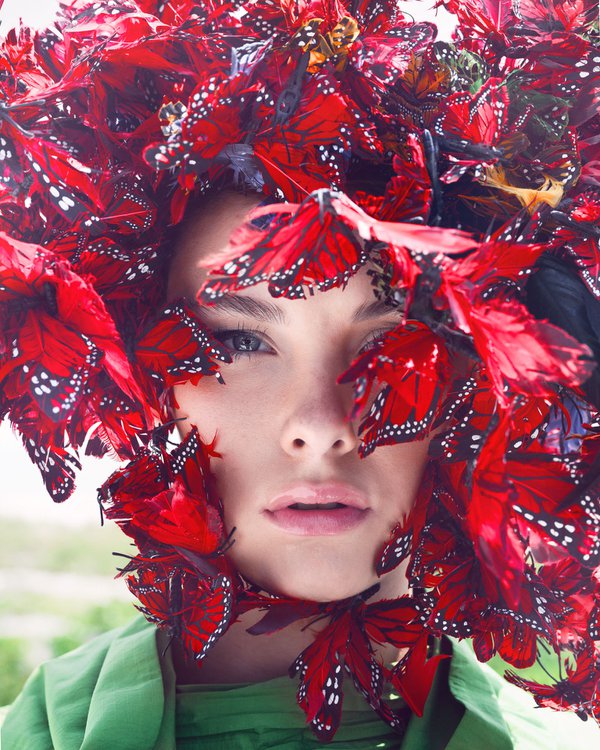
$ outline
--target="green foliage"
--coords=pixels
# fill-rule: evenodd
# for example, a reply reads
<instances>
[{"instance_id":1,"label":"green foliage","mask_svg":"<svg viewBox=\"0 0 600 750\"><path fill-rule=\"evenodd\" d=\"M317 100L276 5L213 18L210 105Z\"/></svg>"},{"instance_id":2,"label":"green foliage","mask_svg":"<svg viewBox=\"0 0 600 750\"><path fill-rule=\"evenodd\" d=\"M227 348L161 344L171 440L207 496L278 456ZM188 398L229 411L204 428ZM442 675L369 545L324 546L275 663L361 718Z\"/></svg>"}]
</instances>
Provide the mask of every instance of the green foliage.
<instances>
[{"instance_id":1,"label":"green foliage","mask_svg":"<svg viewBox=\"0 0 600 750\"><path fill-rule=\"evenodd\" d=\"M0 706L9 704L14 698L32 669L27 657L27 645L25 641L17 638L0 638Z\"/></svg>"},{"instance_id":2,"label":"green foliage","mask_svg":"<svg viewBox=\"0 0 600 750\"><path fill-rule=\"evenodd\" d=\"M117 562L111 554L113 550L128 551L128 541L116 526L107 523L104 527L95 527L73 528L54 525L34 524L12 519L2 519L0 526L0 570L8 568L19 568L49 571L71 572L81 574L114 576Z\"/></svg>"},{"instance_id":3,"label":"green foliage","mask_svg":"<svg viewBox=\"0 0 600 750\"><path fill-rule=\"evenodd\" d=\"M130 603L117 601L112 601L102 605L95 605L83 610L77 618L73 620L69 629L49 640L52 656L58 656L74 649L92 638L129 621L134 616L135 611Z\"/></svg>"},{"instance_id":4,"label":"green foliage","mask_svg":"<svg viewBox=\"0 0 600 750\"><path fill-rule=\"evenodd\" d=\"M54 525L32 524L22 521L3 519L0 523L0 576L5 582L0 598L0 630L11 637L0 638L0 706L11 703L33 669L41 662L75 648L99 634L129 621L136 614L132 604L123 598L125 582L112 583L119 560L111 554L113 550L128 551L127 541L118 529L112 526L73 529Z\"/></svg>"}]
</instances>

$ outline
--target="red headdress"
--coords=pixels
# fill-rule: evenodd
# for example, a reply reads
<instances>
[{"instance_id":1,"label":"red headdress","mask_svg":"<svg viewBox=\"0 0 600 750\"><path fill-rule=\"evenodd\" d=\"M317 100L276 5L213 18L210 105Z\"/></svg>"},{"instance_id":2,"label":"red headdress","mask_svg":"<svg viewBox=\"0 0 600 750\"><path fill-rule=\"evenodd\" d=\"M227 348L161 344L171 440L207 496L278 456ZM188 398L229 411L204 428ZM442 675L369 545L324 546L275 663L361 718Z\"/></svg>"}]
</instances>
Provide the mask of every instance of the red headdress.
<instances>
[{"instance_id":1,"label":"red headdress","mask_svg":"<svg viewBox=\"0 0 600 750\"><path fill-rule=\"evenodd\" d=\"M200 659L239 613L254 607L267 610L254 632L269 633L302 616L330 616L330 623L291 666L300 676L298 700L317 736L327 741L338 728L342 672L347 672L372 706L394 727L403 723L383 698L386 681L419 711L435 668L424 656L428 634L470 637L481 661L497 653L517 668L533 664L541 643L569 662L550 688L509 676L547 705L600 719L600 503L599 390L593 360L600 355L599 281L598 55L593 3L449 1L446 5L460 20L453 44L435 42L435 26L403 18L392 0L207 0L111 0L101 3L78 0L63 8L55 27L42 33L11 31L2 43L0 67L0 417L9 419L57 502L72 492L81 451L129 460L99 491L105 514L119 523L140 549L123 571L145 614L187 644ZM218 446L203 446L196 431L171 449L167 441L171 385L219 375L230 355L183 302L163 305L170 226L180 221L190 194L233 184L270 198L231 239L232 256L219 261L198 295L206 305L230 291L266 280L273 296L302 297L306 289L339 287L368 263L377 296L406 310L403 323L355 361L340 380L355 383L355 418L362 413L360 454L439 430L431 448L436 480L425 483L409 519L397 526L377 569L384 574L407 558L412 595L369 604L369 594L324 605L263 596L244 581L226 556L229 546L209 468ZM373 642L409 649L393 671L376 661ZM459 378L448 364L458 353L465 364Z\"/></svg>"}]
</instances>

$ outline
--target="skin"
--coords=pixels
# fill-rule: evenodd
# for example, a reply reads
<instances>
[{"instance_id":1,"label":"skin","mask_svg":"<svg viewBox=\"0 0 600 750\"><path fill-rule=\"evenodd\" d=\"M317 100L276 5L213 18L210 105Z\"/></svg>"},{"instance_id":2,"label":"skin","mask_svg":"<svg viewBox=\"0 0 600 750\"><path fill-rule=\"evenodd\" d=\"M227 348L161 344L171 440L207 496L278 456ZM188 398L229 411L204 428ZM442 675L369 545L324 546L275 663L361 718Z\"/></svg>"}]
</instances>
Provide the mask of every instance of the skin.
<instances>
[{"instance_id":1,"label":"skin","mask_svg":"<svg viewBox=\"0 0 600 750\"><path fill-rule=\"evenodd\" d=\"M200 312L205 323L231 351L258 347L258 351L241 354L222 369L226 386L207 376L196 387L188 383L175 387L176 417L186 417L180 428L184 435L195 424L205 442L217 437L217 448L223 457L211 463L224 509L226 529L236 529L230 557L245 577L271 592L323 602L355 595L377 582L382 585L377 598L396 597L408 592L404 566L378 579L375 570L376 561L395 524L411 510L427 461L428 440L381 447L365 459L358 457L358 424L347 419L352 402L352 385L338 385L335 381L362 349L372 344L373 338L399 324L399 314L390 310L364 322L351 322L353 311L375 300L369 278L363 269L344 288L318 292L304 300L273 299L264 283L239 291L237 295L276 304L288 322L266 322L236 311L205 308ZM270 500L296 482L318 482L343 481L357 488L368 497L369 511L365 520L354 528L332 536L295 536L271 523L264 511ZM258 202L257 196L224 193L187 220L180 235L169 279L169 297L193 300L207 273L202 263L227 247L229 236ZM202 671L202 681L228 681L261 679L285 673L292 659L313 637L298 625L265 639L248 636L243 628L259 617L254 613L244 618L243 627L233 626L206 658Z\"/></svg>"}]
</instances>

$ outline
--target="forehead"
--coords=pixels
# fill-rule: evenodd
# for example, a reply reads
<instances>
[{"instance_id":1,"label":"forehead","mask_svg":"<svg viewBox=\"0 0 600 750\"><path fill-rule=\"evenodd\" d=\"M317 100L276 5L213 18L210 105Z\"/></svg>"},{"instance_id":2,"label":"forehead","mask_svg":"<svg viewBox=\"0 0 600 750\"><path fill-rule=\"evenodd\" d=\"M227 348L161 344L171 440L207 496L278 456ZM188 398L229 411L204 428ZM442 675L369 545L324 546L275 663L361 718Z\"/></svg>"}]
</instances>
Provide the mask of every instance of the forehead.
<instances>
[{"instance_id":1,"label":"forehead","mask_svg":"<svg viewBox=\"0 0 600 750\"><path fill-rule=\"evenodd\" d=\"M224 192L210 197L203 203L188 212L178 233L169 273L168 288L168 299L184 296L193 299L206 277L208 270L201 265L203 261L218 254L226 248L230 237L234 230L244 222L248 213L260 203L262 197L254 193L246 195L228 192Z\"/></svg>"},{"instance_id":2,"label":"forehead","mask_svg":"<svg viewBox=\"0 0 600 750\"><path fill-rule=\"evenodd\" d=\"M215 257L226 248L232 232L245 221L248 213L260 203L262 196L255 194L223 193L213 197L186 216L178 237L169 275L168 299L183 297L194 300L210 269L203 265L207 259ZM307 294L307 300L272 299L265 282L243 289L228 297L248 297L272 303L282 310L296 314L302 310L309 314L314 310L328 309L347 315L353 315L376 301L366 269L362 269L349 280L346 287L332 289L326 292L317 292L313 295ZM227 305L230 312L234 311L234 305Z\"/></svg>"}]
</instances>

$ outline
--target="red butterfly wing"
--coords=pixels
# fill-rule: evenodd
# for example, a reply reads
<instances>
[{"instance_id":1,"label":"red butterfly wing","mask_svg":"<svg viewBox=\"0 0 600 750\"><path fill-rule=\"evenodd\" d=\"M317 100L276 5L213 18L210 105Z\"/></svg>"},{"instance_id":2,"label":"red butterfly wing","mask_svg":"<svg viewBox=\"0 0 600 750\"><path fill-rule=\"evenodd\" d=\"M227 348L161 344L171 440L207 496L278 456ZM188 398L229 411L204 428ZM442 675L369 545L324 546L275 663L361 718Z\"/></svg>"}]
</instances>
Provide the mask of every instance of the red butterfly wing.
<instances>
[{"instance_id":1,"label":"red butterfly wing","mask_svg":"<svg viewBox=\"0 0 600 750\"><path fill-rule=\"evenodd\" d=\"M231 254L227 262L212 272L198 295L202 300L209 303L227 292L268 281L271 296L304 297L303 284L323 290L343 285L368 259L367 253L346 222L338 218L329 191L319 191L310 196L299 206L289 204L268 206L252 213L255 218L270 213L291 215L277 220L273 228L263 231L245 225L230 238Z\"/></svg>"},{"instance_id":2,"label":"red butterfly wing","mask_svg":"<svg viewBox=\"0 0 600 750\"><path fill-rule=\"evenodd\" d=\"M388 643L399 649L413 646L417 639L422 635L425 621L418 606L410 597L406 596L391 600L381 600L364 606L363 624L364 630L370 640L382 644Z\"/></svg>"},{"instance_id":3,"label":"red butterfly wing","mask_svg":"<svg viewBox=\"0 0 600 750\"><path fill-rule=\"evenodd\" d=\"M141 368L169 386L189 380L195 383L204 375L214 375L222 381L217 362L231 362L231 357L225 348L211 338L201 325L198 319L184 303L178 303L165 309L158 319L142 337L138 343L136 351L136 357Z\"/></svg>"},{"instance_id":4,"label":"red butterfly wing","mask_svg":"<svg viewBox=\"0 0 600 750\"><path fill-rule=\"evenodd\" d=\"M394 669L391 674L391 684L407 702L413 712L419 716L423 715L424 707L440 662L448 656L444 654L439 654L427 659L428 636L425 632L421 637Z\"/></svg>"},{"instance_id":5,"label":"red butterfly wing","mask_svg":"<svg viewBox=\"0 0 600 750\"><path fill-rule=\"evenodd\" d=\"M461 33L466 36L472 34L487 39L491 36L495 38L499 34L504 35L515 22L513 7L516 5L509 0L450 0L446 5L448 11L457 16L461 29Z\"/></svg>"},{"instance_id":6,"label":"red butterfly wing","mask_svg":"<svg viewBox=\"0 0 600 750\"><path fill-rule=\"evenodd\" d=\"M357 690L389 726L400 733L404 731L410 716L410 708L401 702L401 710L395 710L390 703L383 698L383 690L386 679L386 672L374 657L370 645L358 624L353 623L345 657L345 666L352 679Z\"/></svg>"},{"instance_id":7,"label":"red butterfly wing","mask_svg":"<svg viewBox=\"0 0 600 750\"><path fill-rule=\"evenodd\" d=\"M386 544L379 558L376 569L379 576L394 569L408 556L412 548L413 536L412 528L407 524L398 524L392 531L392 540Z\"/></svg>"},{"instance_id":8,"label":"red butterfly wing","mask_svg":"<svg viewBox=\"0 0 600 750\"><path fill-rule=\"evenodd\" d=\"M233 599L232 582L225 576L221 575L209 584L199 586L196 578L185 578L183 594L183 614L181 632L181 638L183 643L194 655L197 660L204 658L210 649L226 630L231 620L233 609Z\"/></svg>"},{"instance_id":9,"label":"red butterfly wing","mask_svg":"<svg viewBox=\"0 0 600 750\"><path fill-rule=\"evenodd\" d=\"M76 472L81 469L81 465L75 453L64 447L63 431L59 429L54 432L49 431L43 424L42 415L26 401L22 399L12 406L10 411L11 421L20 435L30 459L40 472L47 491L55 502L63 502L74 492Z\"/></svg>"},{"instance_id":10,"label":"red butterfly wing","mask_svg":"<svg viewBox=\"0 0 600 750\"><path fill-rule=\"evenodd\" d=\"M373 36L361 35L362 43L359 54L368 61L369 69L369 76L374 76L387 85L393 85L397 80L407 69L413 55L418 54L435 36L435 25L427 23L409 23L405 25L397 24L392 32L383 37L379 34Z\"/></svg>"},{"instance_id":11,"label":"red butterfly wing","mask_svg":"<svg viewBox=\"0 0 600 750\"><path fill-rule=\"evenodd\" d=\"M556 710L572 710L582 717L589 715L597 719L600 715L600 699L598 695L598 687L600 679L600 666L597 654L593 646L589 646L578 655L575 668L568 664L566 665L567 677L558 681L551 685L543 684L521 678L511 671L505 672L505 677L508 681L533 694L538 705L550 707Z\"/></svg>"},{"instance_id":12,"label":"red butterfly wing","mask_svg":"<svg viewBox=\"0 0 600 750\"><path fill-rule=\"evenodd\" d=\"M375 399L365 420L361 423L359 429L363 440L359 448L360 457L365 457L374 451L377 446L401 443L422 439L428 435L437 414L438 401L442 394L441 387L436 383L414 376L407 380L406 385L401 394L389 386L384 387ZM401 397L408 392L410 400Z\"/></svg>"},{"instance_id":13,"label":"red butterfly wing","mask_svg":"<svg viewBox=\"0 0 600 750\"><path fill-rule=\"evenodd\" d=\"M246 631L253 635L269 634L280 630L297 621L318 615L321 611L319 603L284 597L268 596L254 591L246 591L239 605L240 611L248 611L254 609L259 609L266 612L263 617Z\"/></svg>"},{"instance_id":14,"label":"red butterfly wing","mask_svg":"<svg viewBox=\"0 0 600 750\"><path fill-rule=\"evenodd\" d=\"M222 541L222 525L216 511L207 504L205 498L188 494L181 482L175 481L173 488L165 490L151 497L140 495L139 499L122 502L122 512L129 516L128 529L133 530L138 539L146 537L161 545L189 550L200 556L209 556L215 554Z\"/></svg>"},{"instance_id":15,"label":"red butterfly wing","mask_svg":"<svg viewBox=\"0 0 600 750\"><path fill-rule=\"evenodd\" d=\"M332 739L339 725L341 716L343 697L342 685L343 681L343 671L340 655L345 652L349 631L350 615L346 612L342 617L330 623L298 657L290 669L291 676L300 675L300 681L297 696L298 704L305 713L309 724L319 741L326 742Z\"/></svg>"}]
</instances>

